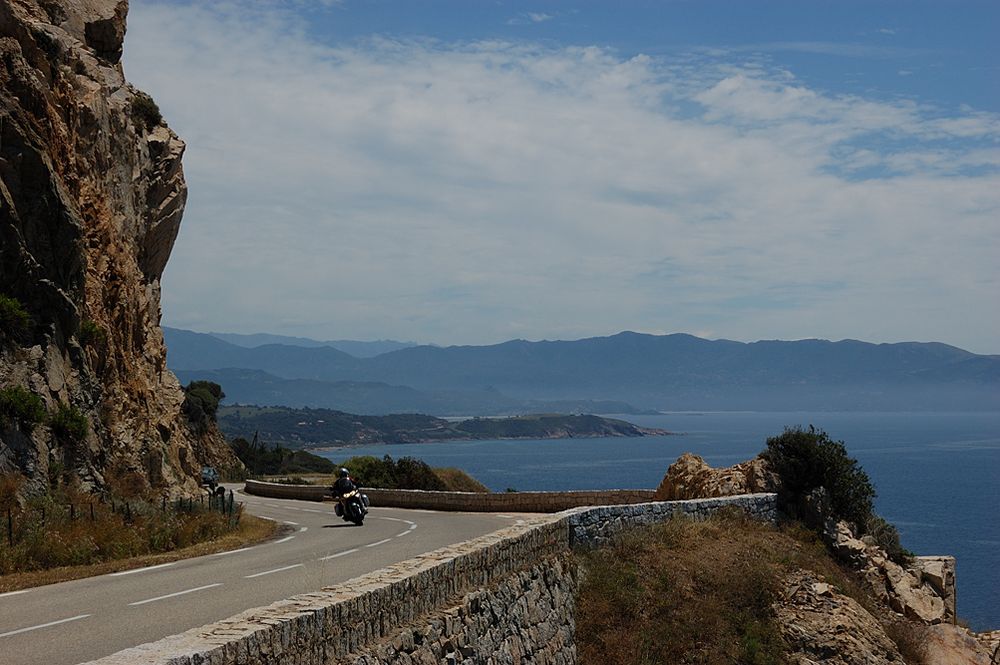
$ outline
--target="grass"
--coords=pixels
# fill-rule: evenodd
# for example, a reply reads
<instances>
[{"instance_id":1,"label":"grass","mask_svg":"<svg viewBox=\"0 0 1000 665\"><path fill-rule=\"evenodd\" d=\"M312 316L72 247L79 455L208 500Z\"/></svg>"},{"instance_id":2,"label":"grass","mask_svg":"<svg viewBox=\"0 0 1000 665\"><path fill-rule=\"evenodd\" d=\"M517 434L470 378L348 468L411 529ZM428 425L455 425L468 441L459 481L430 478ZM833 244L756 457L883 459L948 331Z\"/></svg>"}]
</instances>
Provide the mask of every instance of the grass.
<instances>
[{"instance_id":1,"label":"grass","mask_svg":"<svg viewBox=\"0 0 1000 665\"><path fill-rule=\"evenodd\" d=\"M658 526L631 531L609 547L579 554L584 579L578 596L577 639L579 662L587 664L703 663L709 665L736 663L767 665L785 663L785 646L771 605L779 595L785 575L796 569L809 569L877 616L888 616L854 576L835 563L814 533L797 524L776 527L753 521L740 514L728 513L701 523L679 518ZM914 644L916 629L886 627L902 649Z\"/></svg>"},{"instance_id":2,"label":"grass","mask_svg":"<svg viewBox=\"0 0 1000 665\"><path fill-rule=\"evenodd\" d=\"M274 522L243 514L237 529L209 542L202 542L172 551L138 556L84 565L64 566L43 570L5 574L0 577L0 593L139 568L236 549L269 540L287 528Z\"/></svg>"}]
</instances>

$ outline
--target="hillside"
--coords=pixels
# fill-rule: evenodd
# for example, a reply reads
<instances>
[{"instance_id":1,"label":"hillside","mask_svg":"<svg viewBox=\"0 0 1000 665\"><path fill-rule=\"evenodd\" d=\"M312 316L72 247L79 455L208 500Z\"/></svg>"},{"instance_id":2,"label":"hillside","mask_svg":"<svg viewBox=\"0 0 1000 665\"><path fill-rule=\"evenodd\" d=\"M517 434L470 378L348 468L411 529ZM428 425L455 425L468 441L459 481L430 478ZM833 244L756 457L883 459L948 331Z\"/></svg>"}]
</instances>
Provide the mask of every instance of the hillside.
<instances>
[{"instance_id":1,"label":"hillside","mask_svg":"<svg viewBox=\"0 0 1000 665\"><path fill-rule=\"evenodd\" d=\"M639 409L678 410L1000 410L1000 357L975 354L941 343L874 344L852 340L834 342L822 340L739 342L703 339L683 334L655 336L626 332L612 336L570 341L512 341L491 346L411 347L364 359L353 357L330 348L314 349L269 345L248 349L236 347L211 336L183 331L168 331L169 363L174 370L199 371L239 368L261 370L285 380L304 379L328 382L377 382L444 397L466 394L481 414L497 412L496 394L513 401L604 400L630 404ZM368 408L360 411L379 411L379 400L373 396Z\"/></svg>"},{"instance_id":2,"label":"hillside","mask_svg":"<svg viewBox=\"0 0 1000 665\"><path fill-rule=\"evenodd\" d=\"M417 443L434 441L523 438L528 439L606 437L634 437L667 433L660 430L641 428L624 421L589 415L536 415L493 419L477 418L455 422L419 414L398 414L383 416L365 416L324 409L296 409L277 407L229 406L218 409L219 428L230 438L240 437L250 439L257 433L261 441L293 448L303 448L336 445L358 445L384 443Z\"/></svg>"},{"instance_id":3,"label":"hillside","mask_svg":"<svg viewBox=\"0 0 1000 665\"><path fill-rule=\"evenodd\" d=\"M168 494L196 491L201 464L227 466L236 462L215 426L193 428L183 413L184 392L166 366L166 351L160 327L160 280L178 234L187 194L181 160L185 145L165 123L153 99L126 82L121 61L128 3L115 0L72 2L24 0L0 3L0 126L0 431L0 473L18 473L17 483L29 494L42 493L57 481L79 482L85 488L104 489L110 477L133 473L149 488Z\"/></svg>"}]
</instances>

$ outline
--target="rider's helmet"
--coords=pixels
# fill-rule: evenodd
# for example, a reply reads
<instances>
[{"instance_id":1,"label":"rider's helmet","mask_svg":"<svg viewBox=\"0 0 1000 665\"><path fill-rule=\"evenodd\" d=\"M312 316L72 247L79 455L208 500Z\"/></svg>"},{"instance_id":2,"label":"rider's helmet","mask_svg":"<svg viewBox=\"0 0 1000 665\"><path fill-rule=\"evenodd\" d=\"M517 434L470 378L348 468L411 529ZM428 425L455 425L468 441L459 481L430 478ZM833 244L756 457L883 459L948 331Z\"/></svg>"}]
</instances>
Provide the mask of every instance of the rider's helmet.
<instances>
[{"instance_id":1,"label":"rider's helmet","mask_svg":"<svg viewBox=\"0 0 1000 665\"><path fill-rule=\"evenodd\" d=\"M349 477L349 473L347 469L342 467L339 471L339 475L341 478L345 478Z\"/></svg>"}]
</instances>

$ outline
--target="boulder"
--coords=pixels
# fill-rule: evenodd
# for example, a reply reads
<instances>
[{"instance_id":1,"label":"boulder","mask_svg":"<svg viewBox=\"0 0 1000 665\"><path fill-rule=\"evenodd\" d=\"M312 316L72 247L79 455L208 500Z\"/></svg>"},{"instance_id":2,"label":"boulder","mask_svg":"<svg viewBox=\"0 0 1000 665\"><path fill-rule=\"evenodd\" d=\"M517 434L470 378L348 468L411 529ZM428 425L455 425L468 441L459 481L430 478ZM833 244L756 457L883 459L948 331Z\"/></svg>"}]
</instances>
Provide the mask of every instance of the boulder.
<instances>
[{"instance_id":1,"label":"boulder","mask_svg":"<svg viewBox=\"0 0 1000 665\"><path fill-rule=\"evenodd\" d=\"M726 468L717 469L710 466L700 457L691 453L685 453L669 467L654 496L657 501L718 497L752 493L776 491L778 484L777 476L770 469L766 461L761 458L757 458Z\"/></svg>"},{"instance_id":2,"label":"boulder","mask_svg":"<svg viewBox=\"0 0 1000 665\"><path fill-rule=\"evenodd\" d=\"M991 656L988 648L966 629L958 626L946 624L941 624L928 627L925 632L923 660L923 665L991 665Z\"/></svg>"}]
</instances>

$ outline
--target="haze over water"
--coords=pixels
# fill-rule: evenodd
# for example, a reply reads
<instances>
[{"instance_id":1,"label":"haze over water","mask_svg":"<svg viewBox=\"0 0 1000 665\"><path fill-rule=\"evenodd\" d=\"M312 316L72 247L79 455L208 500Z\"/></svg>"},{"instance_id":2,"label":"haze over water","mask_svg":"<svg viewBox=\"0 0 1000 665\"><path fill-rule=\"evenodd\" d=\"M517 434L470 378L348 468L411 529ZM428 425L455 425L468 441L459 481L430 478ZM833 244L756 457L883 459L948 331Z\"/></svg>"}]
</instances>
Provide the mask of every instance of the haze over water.
<instances>
[{"instance_id":1,"label":"haze over water","mask_svg":"<svg viewBox=\"0 0 1000 665\"><path fill-rule=\"evenodd\" d=\"M683 452L697 453L713 466L727 466L751 457L764 448L766 437L780 433L785 425L814 425L846 443L849 454L858 459L878 490L876 510L899 528L903 545L919 555L944 554L957 556L958 613L974 630L1000 629L1000 605L997 601L1000 572L1000 413L803 413L726 412L722 413L679 413L654 416L623 416L636 424L679 432L679 436L604 439L489 441L370 446L321 453L337 462L351 455L415 456L434 466L454 466L466 470L493 490L551 490L656 487L670 464Z\"/></svg>"}]
</instances>

